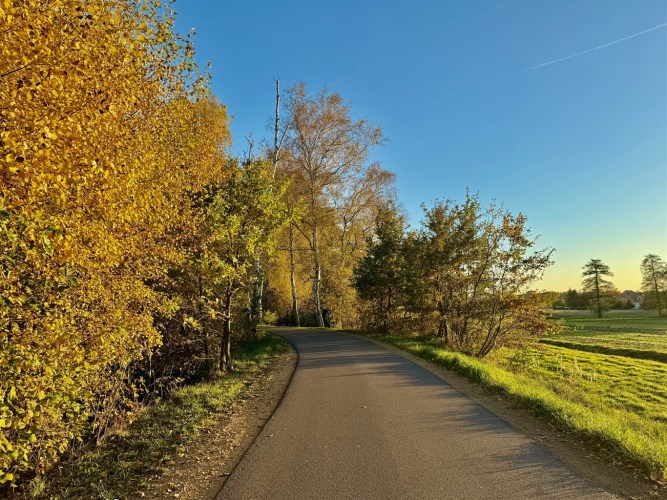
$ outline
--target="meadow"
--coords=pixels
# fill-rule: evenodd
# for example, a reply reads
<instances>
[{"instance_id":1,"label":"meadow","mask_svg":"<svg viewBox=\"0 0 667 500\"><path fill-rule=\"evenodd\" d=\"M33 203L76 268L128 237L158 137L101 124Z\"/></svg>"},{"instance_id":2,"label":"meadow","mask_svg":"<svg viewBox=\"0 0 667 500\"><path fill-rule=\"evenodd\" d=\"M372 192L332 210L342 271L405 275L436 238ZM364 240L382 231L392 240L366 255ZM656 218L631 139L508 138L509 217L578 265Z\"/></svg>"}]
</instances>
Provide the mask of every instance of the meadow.
<instances>
[{"instance_id":1,"label":"meadow","mask_svg":"<svg viewBox=\"0 0 667 500\"><path fill-rule=\"evenodd\" d=\"M598 319L592 315L578 312L558 312L552 315L553 320L563 325L564 333L540 340L543 343L585 351L619 355L641 359L649 359L658 361L667 362L667 318L661 318L649 313L641 311L621 312L612 311L602 318Z\"/></svg>"},{"instance_id":2,"label":"meadow","mask_svg":"<svg viewBox=\"0 0 667 500\"><path fill-rule=\"evenodd\" d=\"M521 348L503 348L482 360L449 351L431 338L392 336L378 338L428 360L447 367L513 399L551 419L567 431L573 431L603 445L616 456L641 465L653 479L667 478L667 319L644 313L631 311L624 313L611 313L601 319L582 313L555 314L552 319L563 326L563 331Z\"/></svg>"},{"instance_id":3,"label":"meadow","mask_svg":"<svg viewBox=\"0 0 667 500\"><path fill-rule=\"evenodd\" d=\"M553 317L565 327L562 333L543 338L537 344L521 349L501 349L490 359L492 363L511 372L527 376L565 400L584 405L621 430L630 429L643 436L662 444L663 449L667 443L667 319L639 312L612 313L600 319L584 314L560 314ZM635 458L647 452L640 443L644 439L632 439L625 446L636 449L629 454Z\"/></svg>"}]
</instances>

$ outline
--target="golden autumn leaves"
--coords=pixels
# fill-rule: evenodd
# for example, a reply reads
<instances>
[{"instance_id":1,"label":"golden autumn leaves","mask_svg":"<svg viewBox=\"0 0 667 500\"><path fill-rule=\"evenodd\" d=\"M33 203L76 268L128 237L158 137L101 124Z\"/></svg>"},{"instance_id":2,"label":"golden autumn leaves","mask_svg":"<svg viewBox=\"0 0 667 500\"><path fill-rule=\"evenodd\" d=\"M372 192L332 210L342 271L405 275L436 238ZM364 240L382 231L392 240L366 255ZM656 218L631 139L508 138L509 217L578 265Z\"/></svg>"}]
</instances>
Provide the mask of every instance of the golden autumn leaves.
<instances>
[{"instance_id":1,"label":"golden autumn leaves","mask_svg":"<svg viewBox=\"0 0 667 500\"><path fill-rule=\"evenodd\" d=\"M179 298L160 293L155 286L170 267L185 260L185 242L196 239L202 218L192 206L190 194L224 178L228 169L225 151L230 141L225 108L207 95L206 77L194 65L190 41L173 34L171 13L156 1L3 0L0 9L0 363L0 483L11 484L19 473L31 474L46 468L69 444L85 432L99 433L114 420L119 401L127 396L128 367L161 341L154 322L155 314L177 310Z\"/></svg>"}]
</instances>

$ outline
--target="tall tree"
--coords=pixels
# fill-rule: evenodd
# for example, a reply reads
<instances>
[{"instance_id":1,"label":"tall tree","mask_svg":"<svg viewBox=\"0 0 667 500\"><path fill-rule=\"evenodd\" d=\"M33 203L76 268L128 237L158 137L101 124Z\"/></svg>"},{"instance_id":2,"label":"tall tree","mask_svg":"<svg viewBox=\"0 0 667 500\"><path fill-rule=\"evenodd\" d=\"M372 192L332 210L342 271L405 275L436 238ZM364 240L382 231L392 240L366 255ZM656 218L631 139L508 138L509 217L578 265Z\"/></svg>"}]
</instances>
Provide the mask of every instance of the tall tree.
<instances>
[{"instance_id":1,"label":"tall tree","mask_svg":"<svg viewBox=\"0 0 667 500\"><path fill-rule=\"evenodd\" d=\"M403 246L405 226L405 218L397 210L393 203L389 203L380 210L376 219L374 233L368 237L366 256L360 259L354 269L354 285L360 297L371 304L368 326L383 333L388 333L394 321L397 308L401 301L404 261Z\"/></svg>"},{"instance_id":2,"label":"tall tree","mask_svg":"<svg viewBox=\"0 0 667 500\"><path fill-rule=\"evenodd\" d=\"M303 200L301 194L304 189L302 179L298 171L290 170L290 166L294 166L292 162L286 161L284 166L277 171L278 178L284 181L287 185L283 202L286 207L288 219L288 224L284 235L282 249L288 252L289 287L290 286L291 305L289 313L289 324L296 326L301 326L299 307L299 296L297 282L297 263L299 250L298 245L298 232L297 227L303 215Z\"/></svg>"},{"instance_id":3,"label":"tall tree","mask_svg":"<svg viewBox=\"0 0 667 500\"><path fill-rule=\"evenodd\" d=\"M661 295L666 295L667 285L667 265L660 256L653 254L648 254L643 259L640 267L642 275L642 290L647 294L651 293L654 297L659 316L662 316L662 311L661 304L662 300Z\"/></svg>"},{"instance_id":4,"label":"tall tree","mask_svg":"<svg viewBox=\"0 0 667 500\"><path fill-rule=\"evenodd\" d=\"M256 254L254 266L256 277L256 281L253 287L251 300L250 319L254 329L256 330L256 326L262 322L264 318L263 300L265 277L265 255ZM280 125L280 79L275 79L275 114L273 126L274 135L272 148L267 152L271 159L272 167L272 179L276 179L276 174L284 133L279 139Z\"/></svg>"},{"instance_id":5,"label":"tall tree","mask_svg":"<svg viewBox=\"0 0 667 500\"><path fill-rule=\"evenodd\" d=\"M348 325L349 311L354 309L351 305L355 298L354 291L350 285L353 279L354 265L362 257L369 236L373 231L379 212L392 205L393 193L391 189L395 176L374 163L354 183L341 199L333 199L335 214L334 236L336 240L331 242L330 248L333 254L330 259L329 275L336 280L329 280L330 286L327 293L329 310L333 312L337 325L344 328Z\"/></svg>"},{"instance_id":6,"label":"tall tree","mask_svg":"<svg viewBox=\"0 0 667 500\"><path fill-rule=\"evenodd\" d=\"M279 186L274 185L271 165L262 161L255 161L241 167L235 167L229 179L215 198L209 210L211 227L217 244L212 246L212 252L216 252L219 265L217 280L219 284L219 299L223 320L222 336L220 342L219 368L223 371L232 371L231 347L232 303L235 292L252 284L258 279L253 267L257 255L269 254L273 252L277 233L286 221L285 208L281 201L283 189Z\"/></svg>"},{"instance_id":7,"label":"tall tree","mask_svg":"<svg viewBox=\"0 0 667 500\"><path fill-rule=\"evenodd\" d=\"M298 83L287 92L286 107L286 147L289 151L293 169L299 172L304 189L301 195L304 200L304 216L296 227L307 241L311 251L312 262L313 304L317 325L324 326L321 295L322 272L321 233L324 222L335 220L332 199L345 197L350 189L367 170L366 164L370 148L382 142L382 129L363 120L353 120L350 115L350 107L339 94L324 89L315 94L309 94L304 83Z\"/></svg>"},{"instance_id":8,"label":"tall tree","mask_svg":"<svg viewBox=\"0 0 667 500\"><path fill-rule=\"evenodd\" d=\"M614 286L611 282L604 279L604 276L614 276L610 268L599 259L591 259L583 268L584 270L582 274L583 279L582 284L582 290L591 293L593 296L595 310L598 318L602 318L602 312L606 309L605 298L608 294L615 290Z\"/></svg>"}]
</instances>

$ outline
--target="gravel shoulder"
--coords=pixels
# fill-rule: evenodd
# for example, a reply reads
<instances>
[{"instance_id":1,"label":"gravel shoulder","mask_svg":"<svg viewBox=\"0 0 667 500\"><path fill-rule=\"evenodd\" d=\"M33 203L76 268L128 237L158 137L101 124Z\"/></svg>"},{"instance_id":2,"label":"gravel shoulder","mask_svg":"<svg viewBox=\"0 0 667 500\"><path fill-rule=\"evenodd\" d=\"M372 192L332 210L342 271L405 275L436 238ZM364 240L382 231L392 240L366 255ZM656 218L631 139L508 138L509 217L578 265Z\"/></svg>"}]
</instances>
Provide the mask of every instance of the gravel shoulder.
<instances>
[{"instance_id":1,"label":"gravel shoulder","mask_svg":"<svg viewBox=\"0 0 667 500\"><path fill-rule=\"evenodd\" d=\"M176 460L167 466L161 476L151 483L150 487L140 493L141 498L156 499L178 498L185 500L197 500L215 498L225 482L279 404L295 370L298 356L292 347L287 352L278 356L274 363L251 382L240 399L213 424L204 429L198 438L187 444Z\"/></svg>"}]
</instances>

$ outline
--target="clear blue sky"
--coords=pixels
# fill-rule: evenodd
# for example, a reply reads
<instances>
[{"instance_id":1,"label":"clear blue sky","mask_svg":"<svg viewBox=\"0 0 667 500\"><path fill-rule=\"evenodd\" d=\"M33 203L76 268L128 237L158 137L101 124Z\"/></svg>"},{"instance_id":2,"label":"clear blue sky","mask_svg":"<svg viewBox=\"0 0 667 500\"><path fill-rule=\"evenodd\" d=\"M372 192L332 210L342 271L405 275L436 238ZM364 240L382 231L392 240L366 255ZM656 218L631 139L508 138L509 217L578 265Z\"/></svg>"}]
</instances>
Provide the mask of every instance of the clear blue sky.
<instances>
[{"instance_id":1,"label":"clear blue sky","mask_svg":"<svg viewBox=\"0 0 667 500\"><path fill-rule=\"evenodd\" d=\"M274 105L274 77L285 87L302 79L313 91L326 86L351 102L354 115L382 125L389 142L372 157L397 174L398 195L415 226L421 215L420 202L431 203L437 198L461 199L467 186L484 200L503 201L512 212L524 212L541 245L556 247L555 263L539 286L548 289L580 288L581 267L591 258L601 258L617 274L612 281L621 289L639 289L639 263L647 252L667 257L667 26L667 1L620 1L346 1L227 1L177 0L177 31L184 32L196 27L197 58L201 64L212 61L213 91L233 114L232 129L238 153L246 148L244 137L251 131L256 139L271 136L267 128Z\"/></svg>"}]
</instances>

